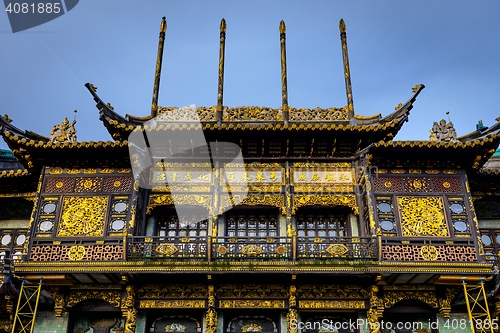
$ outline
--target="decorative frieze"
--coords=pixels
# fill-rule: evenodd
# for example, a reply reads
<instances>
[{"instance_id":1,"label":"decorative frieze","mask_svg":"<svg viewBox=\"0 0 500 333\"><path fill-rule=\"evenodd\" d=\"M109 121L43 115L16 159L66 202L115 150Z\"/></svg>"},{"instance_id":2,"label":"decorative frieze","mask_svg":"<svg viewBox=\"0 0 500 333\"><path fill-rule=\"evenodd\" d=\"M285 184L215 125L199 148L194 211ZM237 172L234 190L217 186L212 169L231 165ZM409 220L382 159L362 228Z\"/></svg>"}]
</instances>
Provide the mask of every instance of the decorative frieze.
<instances>
[{"instance_id":1,"label":"decorative frieze","mask_svg":"<svg viewBox=\"0 0 500 333\"><path fill-rule=\"evenodd\" d=\"M154 308L158 309L173 308L185 308L189 309L196 308L205 308L206 304L206 300L139 300L139 308L143 309Z\"/></svg>"},{"instance_id":2,"label":"decorative frieze","mask_svg":"<svg viewBox=\"0 0 500 333\"><path fill-rule=\"evenodd\" d=\"M383 257L384 260L393 261L404 261L408 262L415 261L430 261L453 262L477 262L477 252L474 246L442 245L385 245L382 247Z\"/></svg>"}]
</instances>

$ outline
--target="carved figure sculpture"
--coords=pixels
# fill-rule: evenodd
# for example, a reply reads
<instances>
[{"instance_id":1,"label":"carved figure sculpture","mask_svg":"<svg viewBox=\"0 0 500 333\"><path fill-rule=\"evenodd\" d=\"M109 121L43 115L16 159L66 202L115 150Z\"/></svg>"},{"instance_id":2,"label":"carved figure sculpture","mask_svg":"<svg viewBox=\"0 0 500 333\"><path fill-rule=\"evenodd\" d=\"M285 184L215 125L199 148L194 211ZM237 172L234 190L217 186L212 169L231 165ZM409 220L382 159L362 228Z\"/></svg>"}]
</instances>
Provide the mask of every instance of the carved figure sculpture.
<instances>
[{"instance_id":1,"label":"carved figure sculpture","mask_svg":"<svg viewBox=\"0 0 500 333\"><path fill-rule=\"evenodd\" d=\"M448 142L453 143L457 142L457 135L452 122L450 121L447 123L445 119L441 119L439 123L434 122L432 129L430 131L430 135L429 140L435 142Z\"/></svg>"},{"instance_id":2,"label":"carved figure sculpture","mask_svg":"<svg viewBox=\"0 0 500 333\"><path fill-rule=\"evenodd\" d=\"M63 122L59 125L54 125L51 131L50 142L54 143L59 142L63 143L66 142L72 143L76 142L76 131L74 127L76 120L73 120L70 124L67 118L64 118Z\"/></svg>"}]
</instances>

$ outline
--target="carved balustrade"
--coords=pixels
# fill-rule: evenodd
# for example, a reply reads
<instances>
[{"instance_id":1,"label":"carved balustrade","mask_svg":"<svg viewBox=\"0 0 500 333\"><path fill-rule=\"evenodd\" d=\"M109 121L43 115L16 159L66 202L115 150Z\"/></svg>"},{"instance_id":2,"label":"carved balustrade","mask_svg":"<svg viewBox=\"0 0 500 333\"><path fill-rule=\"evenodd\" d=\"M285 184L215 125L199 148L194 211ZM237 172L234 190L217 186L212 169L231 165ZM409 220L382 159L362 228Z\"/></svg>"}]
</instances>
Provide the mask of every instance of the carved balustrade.
<instances>
[{"instance_id":1,"label":"carved balustrade","mask_svg":"<svg viewBox=\"0 0 500 333\"><path fill-rule=\"evenodd\" d=\"M377 255L378 245L374 239L370 237L314 237L297 237L297 260L335 259L360 260L364 259L371 260L377 260Z\"/></svg>"},{"instance_id":2,"label":"carved balustrade","mask_svg":"<svg viewBox=\"0 0 500 333\"><path fill-rule=\"evenodd\" d=\"M207 260L207 237L201 236L192 236L188 237L176 236L135 236L127 238L127 258L131 260L162 259L171 259Z\"/></svg>"},{"instance_id":3,"label":"carved balustrade","mask_svg":"<svg viewBox=\"0 0 500 333\"><path fill-rule=\"evenodd\" d=\"M291 238L283 237L214 237L212 243L212 258L215 260L219 259L242 260L250 260L254 259L265 260L290 260L292 257L292 242Z\"/></svg>"},{"instance_id":4,"label":"carved balustrade","mask_svg":"<svg viewBox=\"0 0 500 333\"><path fill-rule=\"evenodd\" d=\"M33 238L30 250L26 260L31 262L40 261L48 262L69 261L122 261L124 258L123 238L108 238L105 240L101 239L93 240L81 237L60 237L56 238Z\"/></svg>"},{"instance_id":5,"label":"carved balustrade","mask_svg":"<svg viewBox=\"0 0 500 333\"><path fill-rule=\"evenodd\" d=\"M287 237L233 237L225 236L211 237L209 246L209 240L205 237L149 237L140 236L127 238L128 251L127 258L131 260L158 259L170 259L209 260L233 260L238 261L257 260L293 261L293 248L296 246L299 260L323 260L339 258L349 260L360 260L364 259L373 260L377 259L378 246L375 240L369 237L353 237L315 238L301 237L297 238ZM210 249L210 255L206 252Z\"/></svg>"},{"instance_id":6,"label":"carved balustrade","mask_svg":"<svg viewBox=\"0 0 500 333\"><path fill-rule=\"evenodd\" d=\"M387 261L420 261L463 262L482 262L481 254L481 248L479 245L479 254L474 241L470 239L458 240L441 240L423 239L401 240L391 239L387 238L382 240L382 251L383 255L382 260Z\"/></svg>"}]
</instances>

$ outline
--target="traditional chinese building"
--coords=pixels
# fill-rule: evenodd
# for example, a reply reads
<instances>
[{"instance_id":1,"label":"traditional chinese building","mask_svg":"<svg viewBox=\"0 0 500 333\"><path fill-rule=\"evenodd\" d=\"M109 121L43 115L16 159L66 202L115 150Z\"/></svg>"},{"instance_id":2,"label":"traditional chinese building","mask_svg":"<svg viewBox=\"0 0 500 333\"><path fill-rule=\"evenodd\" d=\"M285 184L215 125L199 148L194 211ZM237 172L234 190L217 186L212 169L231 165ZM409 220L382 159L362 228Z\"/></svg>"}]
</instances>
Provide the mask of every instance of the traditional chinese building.
<instances>
[{"instance_id":1,"label":"traditional chinese building","mask_svg":"<svg viewBox=\"0 0 500 333\"><path fill-rule=\"evenodd\" d=\"M175 109L157 106L160 68L166 24L162 22L151 115L143 117L121 114L99 98L95 85L85 85L96 102L100 120L112 136L108 142L81 142L76 139L75 121L65 120L46 136L15 127L7 114L0 119L0 132L11 151L0 151L0 249L4 264L3 281L0 291L0 328L6 331L74 333L96 332L382 332L470 332L469 314L484 321L498 319L496 292L497 258L500 248L500 157L493 156L500 141L500 117L489 129L482 124L470 134L458 137L450 121L435 122L428 141L394 141L425 85L415 85L407 102L385 117L360 115L354 112L344 23L339 24L346 80L347 105L340 108L295 109L287 104L285 25L280 23L282 74L282 108L223 106L225 22L221 22L218 105L211 107ZM489 304L489 315L470 304L468 295L476 296L477 304ZM423 325L406 327L375 326L387 322ZM196 145L200 132L205 144Z\"/></svg>"}]
</instances>

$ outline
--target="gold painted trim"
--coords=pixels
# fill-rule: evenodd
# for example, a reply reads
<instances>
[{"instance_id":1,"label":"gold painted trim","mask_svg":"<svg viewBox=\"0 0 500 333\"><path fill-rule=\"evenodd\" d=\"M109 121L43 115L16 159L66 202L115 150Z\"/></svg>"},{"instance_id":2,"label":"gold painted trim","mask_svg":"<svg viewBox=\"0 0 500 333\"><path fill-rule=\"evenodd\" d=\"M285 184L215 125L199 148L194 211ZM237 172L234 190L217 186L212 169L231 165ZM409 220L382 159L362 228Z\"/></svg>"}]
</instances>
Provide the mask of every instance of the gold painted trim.
<instances>
[{"instance_id":1,"label":"gold painted trim","mask_svg":"<svg viewBox=\"0 0 500 333\"><path fill-rule=\"evenodd\" d=\"M263 309L261 308L276 309L285 309L285 300L219 300L219 308L256 308Z\"/></svg>"},{"instance_id":2,"label":"gold painted trim","mask_svg":"<svg viewBox=\"0 0 500 333\"><path fill-rule=\"evenodd\" d=\"M298 307L301 309L363 309L367 308L365 300L298 300Z\"/></svg>"},{"instance_id":3,"label":"gold painted trim","mask_svg":"<svg viewBox=\"0 0 500 333\"><path fill-rule=\"evenodd\" d=\"M205 308L205 304L206 304L205 300L139 300L139 308L143 309L152 308L164 309L165 308Z\"/></svg>"},{"instance_id":4,"label":"gold painted trim","mask_svg":"<svg viewBox=\"0 0 500 333\"><path fill-rule=\"evenodd\" d=\"M342 195L338 194L324 194L326 195L320 194L322 195L294 195L293 198L292 214L295 214L297 209L304 206L317 205L336 205L345 206L349 207L353 209L354 214L359 215L359 209L356 203L356 196L353 194Z\"/></svg>"}]
</instances>

